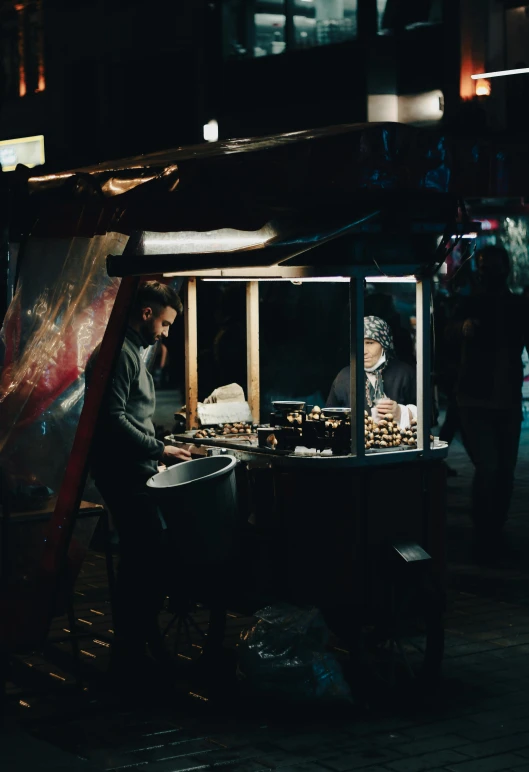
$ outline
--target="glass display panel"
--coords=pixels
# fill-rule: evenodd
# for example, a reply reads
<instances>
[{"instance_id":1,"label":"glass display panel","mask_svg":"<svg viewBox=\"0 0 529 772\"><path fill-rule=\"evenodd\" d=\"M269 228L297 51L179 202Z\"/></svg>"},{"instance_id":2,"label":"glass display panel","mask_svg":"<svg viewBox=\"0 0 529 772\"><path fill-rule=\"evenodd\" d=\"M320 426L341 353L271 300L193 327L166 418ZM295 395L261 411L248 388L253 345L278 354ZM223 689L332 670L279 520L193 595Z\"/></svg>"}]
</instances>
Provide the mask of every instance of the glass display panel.
<instances>
[{"instance_id":1,"label":"glass display panel","mask_svg":"<svg viewBox=\"0 0 529 772\"><path fill-rule=\"evenodd\" d=\"M421 420L418 395L420 391L417 346L417 317L416 284L412 282L367 283L365 298L364 319L365 440L366 455L416 450L420 444L419 427Z\"/></svg>"}]
</instances>

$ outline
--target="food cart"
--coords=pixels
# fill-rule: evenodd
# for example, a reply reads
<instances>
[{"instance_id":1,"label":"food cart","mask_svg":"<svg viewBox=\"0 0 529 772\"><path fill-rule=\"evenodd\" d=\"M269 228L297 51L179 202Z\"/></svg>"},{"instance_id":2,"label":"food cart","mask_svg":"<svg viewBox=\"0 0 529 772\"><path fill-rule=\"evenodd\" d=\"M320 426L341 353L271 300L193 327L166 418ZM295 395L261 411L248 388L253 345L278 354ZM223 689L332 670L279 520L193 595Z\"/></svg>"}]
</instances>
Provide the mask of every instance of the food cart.
<instances>
[{"instance_id":1,"label":"food cart","mask_svg":"<svg viewBox=\"0 0 529 772\"><path fill-rule=\"evenodd\" d=\"M35 479L53 492L51 517L24 570L3 585L0 595L3 646L13 650L44 639L56 606L58 588L73 581L88 540L76 541L77 515L86 500L87 458L95 422L114 359L124 337L128 310L141 277L161 275L185 277L187 431L171 441L192 441L198 453L227 451L237 456L241 521L251 517L272 551L266 564L276 596L298 603L313 603L350 621L342 632L353 640L360 625L392 620L382 635L400 645L395 626L403 608L398 587L419 585L417 567L430 566L429 577L437 587L443 586L444 446L431 438L431 279L455 239L473 229L452 189L446 141L436 135L396 124L345 126L175 150L29 180L31 234L19 258L19 285L3 329L15 350L3 375L1 407L3 411L2 462L11 496L14 478ZM302 403L268 416L260 400L259 289L260 281L347 283L350 309L350 414L318 423ZM365 447L364 378L357 354L363 350L364 281L369 278L412 282L416 288L418 417L414 441L403 447ZM197 438L197 284L204 280L245 281L247 289L247 398L256 431L239 438ZM432 661L438 664L442 653L442 594L421 610L434 609L426 640ZM83 372L88 356L102 335L102 343L91 386L83 403ZM49 430L51 418L56 432L51 454ZM75 362L60 359L73 346Z\"/></svg>"},{"instance_id":2,"label":"food cart","mask_svg":"<svg viewBox=\"0 0 529 772\"><path fill-rule=\"evenodd\" d=\"M360 638L360 626L386 641L393 638L407 669L428 668L429 676L438 673L443 651L445 478L446 444L431 435L431 292L428 262L387 265L381 257L377 262L378 274L373 275L373 265L337 265L329 255L343 255L348 249L338 237L319 261L317 248L306 253L294 268L283 264L255 269L241 268L187 272L186 325L186 431L167 436L166 442L190 444L194 455L228 453L238 459L237 478L242 521L249 518L267 557L247 556L259 560L256 571L246 564L245 583L265 591L265 596L299 605L312 604L323 610L332 628L344 638L350 650ZM346 283L349 291L351 408L310 406L294 398L274 402L265 415L261 415L259 364L259 281L287 281L317 283ZM408 282L415 286L417 314L417 340L418 418L400 433L395 422L375 448L371 424L364 406L363 346L364 284L380 280L391 283ZM197 409L199 377L192 352L197 343L197 281L245 281L247 309L247 392L252 421L222 423L212 415L205 426ZM443 222L428 222L435 255L435 237L442 234ZM411 614L416 629L412 637L403 630ZM415 582L413 603L403 589ZM219 406L226 415L231 405ZM245 609L257 609L256 600Z\"/></svg>"}]
</instances>

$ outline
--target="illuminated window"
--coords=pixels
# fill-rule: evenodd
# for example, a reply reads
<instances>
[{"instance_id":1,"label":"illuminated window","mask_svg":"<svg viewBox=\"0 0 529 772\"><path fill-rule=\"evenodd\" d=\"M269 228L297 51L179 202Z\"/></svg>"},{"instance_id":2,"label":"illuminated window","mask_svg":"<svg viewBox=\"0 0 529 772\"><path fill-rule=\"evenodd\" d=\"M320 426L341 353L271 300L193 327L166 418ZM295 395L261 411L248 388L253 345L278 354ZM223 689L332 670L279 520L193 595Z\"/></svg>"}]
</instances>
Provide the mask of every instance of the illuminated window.
<instances>
[{"instance_id":1,"label":"illuminated window","mask_svg":"<svg viewBox=\"0 0 529 772\"><path fill-rule=\"evenodd\" d=\"M1 44L1 61L3 88L2 93L3 98L8 99L13 99L19 96L19 27L17 14L13 7L3 14L0 28Z\"/></svg>"},{"instance_id":2,"label":"illuminated window","mask_svg":"<svg viewBox=\"0 0 529 772\"><path fill-rule=\"evenodd\" d=\"M45 90L45 80L43 46L42 11L42 0L31 0L27 2L16 2L2 8L0 12L0 26L1 44L0 65L2 69L4 98L10 99Z\"/></svg>"},{"instance_id":3,"label":"illuminated window","mask_svg":"<svg viewBox=\"0 0 529 772\"><path fill-rule=\"evenodd\" d=\"M27 88L28 94L45 90L45 81L43 47L42 8L42 0L26 4L25 25L24 31L26 43L25 47L26 63L26 74Z\"/></svg>"},{"instance_id":4,"label":"illuminated window","mask_svg":"<svg viewBox=\"0 0 529 772\"><path fill-rule=\"evenodd\" d=\"M294 20L295 40L295 48L303 48L318 45L325 45L342 42L356 37L357 31L357 0L295 0Z\"/></svg>"},{"instance_id":5,"label":"illuminated window","mask_svg":"<svg viewBox=\"0 0 529 772\"><path fill-rule=\"evenodd\" d=\"M283 0L255 0L254 4L240 0L227 0L224 17L224 49L227 56L260 57L279 54L291 48L303 48L338 43L357 37L357 0L292 0L288 3Z\"/></svg>"},{"instance_id":6,"label":"illuminated window","mask_svg":"<svg viewBox=\"0 0 529 772\"><path fill-rule=\"evenodd\" d=\"M442 23L442 0L376 0L377 6L379 34L387 34L399 29L411 29L421 26Z\"/></svg>"},{"instance_id":7,"label":"illuminated window","mask_svg":"<svg viewBox=\"0 0 529 772\"><path fill-rule=\"evenodd\" d=\"M286 46L286 17L284 11L284 4L283 0L276 0L273 3L268 0L258 0L254 5L255 10L254 15L255 35L254 56L263 56L284 53Z\"/></svg>"}]
</instances>

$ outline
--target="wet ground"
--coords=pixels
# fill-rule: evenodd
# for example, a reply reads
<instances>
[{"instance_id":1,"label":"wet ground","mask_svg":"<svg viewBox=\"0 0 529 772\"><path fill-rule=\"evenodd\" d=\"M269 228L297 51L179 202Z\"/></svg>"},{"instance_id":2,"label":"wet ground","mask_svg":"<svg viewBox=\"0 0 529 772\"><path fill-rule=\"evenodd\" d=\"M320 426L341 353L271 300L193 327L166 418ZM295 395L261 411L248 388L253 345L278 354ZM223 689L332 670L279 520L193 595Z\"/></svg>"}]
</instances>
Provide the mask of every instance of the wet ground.
<instances>
[{"instance_id":1,"label":"wet ground","mask_svg":"<svg viewBox=\"0 0 529 772\"><path fill-rule=\"evenodd\" d=\"M304 710L240 699L233 681L228 680L215 691L199 677L190 662L200 654L201 637L196 631L180 651L181 678L177 689L164 682L158 692L141 698L123 698L108 690L106 674L112 630L104 557L91 552L76 587L76 617L87 634L80 647L84 670L81 684L76 687L69 642L55 643L50 650L19 659L15 667L17 684L10 687L9 716L0 740L0 769L15 772L22 770L144 770L148 772L180 772L199 769L253 772L278 769L282 772L346 772L363 768L372 772L416 772L441 770L480 772L529 769L529 425L523 431L516 486L508 532L513 549L509 562L500 569L481 569L472 563L468 505L472 468L461 446L455 442L448 462L459 474L449 479L448 550L448 610L446 616L446 647L441 688L427 700L415 698L410 691L396 689L390 701L333 710ZM246 629L253 621L236 614L229 617L227 643L233 650L242 629ZM58 619L51 640L68 636L68 620ZM206 632L208 619L202 611L194 616L199 628Z\"/></svg>"}]
</instances>

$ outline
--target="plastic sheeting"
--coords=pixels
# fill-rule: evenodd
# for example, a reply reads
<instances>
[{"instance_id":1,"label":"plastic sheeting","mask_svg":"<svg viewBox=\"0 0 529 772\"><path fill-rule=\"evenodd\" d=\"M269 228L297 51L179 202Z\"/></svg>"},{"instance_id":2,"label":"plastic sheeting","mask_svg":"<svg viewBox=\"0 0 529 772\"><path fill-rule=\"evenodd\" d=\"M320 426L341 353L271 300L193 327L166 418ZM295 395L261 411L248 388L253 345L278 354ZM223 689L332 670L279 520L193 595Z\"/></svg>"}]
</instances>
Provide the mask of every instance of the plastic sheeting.
<instances>
[{"instance_id":1,"label":"plastic sheeting","mask_svg":"<svg viewBox=\"0 0 529 772\"><path fill-rule=\"evenodd\" d=\"M84 399L84 369L88 358L103 336L120 281L108 278L105 267L105 258L109 251L124 249L128 237L112 233L90 239L80 238L69 240L31 239L24 253L16 294L8 310L1 333L4 365L0 377L0 464L2 468L4 490L11 514L52 509L71 449ZM10 560L10 580L31 575L39 562L45 518L39 518L17 534L10 547L17 545L16 561ZM75 550L83 552L89 541L96 522L78 520L73 545ZM12 528L16 526L16 517L12 517Z\"/></svg>"},{"instance_id":2,"label":"plastic sheeting","mask_svg":"<svg viewBox=\"0 0 529 772\"><path fill-rule=\"evenodd\" d=\"M238 677L250 693L271 698L280 698L289 702L351 702L352 698L349 686L345 680L340 666L335 658L326 648L329 634L327 626L319 610L315 607L299 608L286 603L282 603L256 611L257 622L248 630L242 632L238 650Z\"/></svg>"}]
</instances>

